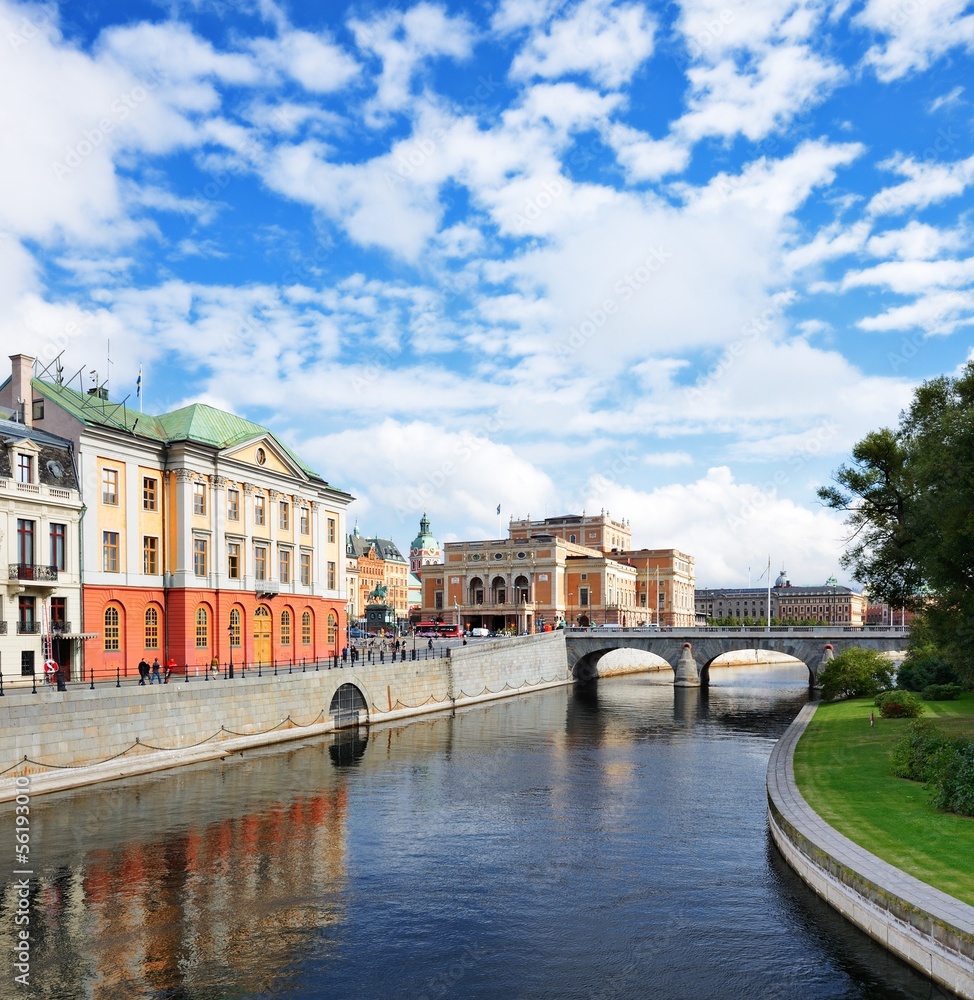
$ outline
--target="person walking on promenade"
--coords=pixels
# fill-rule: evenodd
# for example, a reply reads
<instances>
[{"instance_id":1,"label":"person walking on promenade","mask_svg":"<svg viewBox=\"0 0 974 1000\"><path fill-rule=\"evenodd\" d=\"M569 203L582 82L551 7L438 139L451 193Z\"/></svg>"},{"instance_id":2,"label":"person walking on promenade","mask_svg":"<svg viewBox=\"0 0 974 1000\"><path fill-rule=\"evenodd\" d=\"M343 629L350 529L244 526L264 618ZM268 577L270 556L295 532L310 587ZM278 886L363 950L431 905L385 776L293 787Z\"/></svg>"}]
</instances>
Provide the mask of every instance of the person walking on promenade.
<instances>
[{"instance_id":1,"label":"person walking on promenade","mask_svg":"<svg viewBox=\"0 0 974 1000\"><path fill-rule=\"evenodd\" d=\"M433 650L434 646L433 639L431 636L428 641L428 648L429 650Z\"/></svg>"},{"instance_id":2,"label":"person walking on promenade","mask_svg":"<svg viewBox=\"0 0 974 1000\"><path fill-rule=\"evenodd\" d=\"M138 665L138 670L140 679L138 684L141 686L145 686L150 674L150 666L143 656Z\"/></svg>"},{"instance_id":3,"label":"person walking on promenade","mask_svg":"<svg viewBox=\"0 0 974 1000\"><path fill-rule=\"evenodd\" d=\"M156 683L162 684L161 669L161 665L157 656L153 662L151 668L150 685Z\"/></svg>"}]
</instances>

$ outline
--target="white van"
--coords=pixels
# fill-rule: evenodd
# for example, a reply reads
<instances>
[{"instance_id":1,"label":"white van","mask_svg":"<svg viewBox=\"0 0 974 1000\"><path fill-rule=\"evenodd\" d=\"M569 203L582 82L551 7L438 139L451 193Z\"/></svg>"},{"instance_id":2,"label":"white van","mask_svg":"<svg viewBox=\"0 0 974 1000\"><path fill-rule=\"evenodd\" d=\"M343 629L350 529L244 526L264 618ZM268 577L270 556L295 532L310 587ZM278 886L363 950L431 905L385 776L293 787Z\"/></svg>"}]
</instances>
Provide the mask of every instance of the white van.
<instances>
[{"instance_id":1,"label":"white van","mask_svg":"<svg viewBox=\"0 0 974 1000\"><path fill-rule=\"evenodd\" d=\"M490 637L490 630L486 628L481 627L471 628L471 637Z\"/></svg>"}]
</instances>

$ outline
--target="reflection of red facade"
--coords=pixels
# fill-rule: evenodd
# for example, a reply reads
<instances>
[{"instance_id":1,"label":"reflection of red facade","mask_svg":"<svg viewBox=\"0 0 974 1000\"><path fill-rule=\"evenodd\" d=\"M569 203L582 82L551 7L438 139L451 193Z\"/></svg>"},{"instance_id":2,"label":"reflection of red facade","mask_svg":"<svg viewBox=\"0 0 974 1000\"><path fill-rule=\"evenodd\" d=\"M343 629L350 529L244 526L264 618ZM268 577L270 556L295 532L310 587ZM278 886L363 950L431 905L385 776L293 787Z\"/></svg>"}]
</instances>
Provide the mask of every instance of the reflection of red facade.
<instances>
[{"instance_id":1,"label":"reflection of red facade","mask_svg":"<svg viewBox=\"0 0 974 1000\"><path fill-rule=\"evenodd\" d=\"M275 993L276 979L294 956L283 952L301 942L273 932L281 927L318 929L332 907L335 922L342 917L337 904L344 881L346 793L340 786L311 797L266 804L256 811L167 835L167 840L130 841L112 850L93 851L84 860L83 892L91 926L67 927L67 907L51 914L47 934L76 932L84 937L74 946L92 960L96 970L90 987L96 999L138 995L147 987L163 993L195 983L197 970L218 979L222 995ZM259 965L240 966L240 962L260 957ZM318 900L312 909L306 904L309 898Z\"/></svg>"}]
</instances>

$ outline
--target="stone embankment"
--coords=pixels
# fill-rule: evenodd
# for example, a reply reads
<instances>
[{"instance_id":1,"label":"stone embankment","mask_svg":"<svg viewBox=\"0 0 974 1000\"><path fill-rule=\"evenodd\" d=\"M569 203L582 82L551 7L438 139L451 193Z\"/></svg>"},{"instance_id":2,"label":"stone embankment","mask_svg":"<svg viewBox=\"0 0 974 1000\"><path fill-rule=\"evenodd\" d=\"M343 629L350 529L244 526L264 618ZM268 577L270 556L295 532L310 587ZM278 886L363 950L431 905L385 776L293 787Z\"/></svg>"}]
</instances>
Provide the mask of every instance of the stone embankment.
<instances>
[{"instance_id":1,"label":"stone embankment","mask_svg":"<svg viewBox=\"0 0 974 1000\"><path fill-rule=\"evenodd\" d=\"M99 682L94 689L74 683L63 694L46 687L35 695L23 691L0 699L0 802L17 795L16 777L29 775L32 795L228 756L249 747L328 733L347 721L347 711L338 711L336 693L347 684L356 687L364 704L361 721L381 723L571 683L562 632L528 639L511 638L451 649L451 655L426 659L426 649L418 649L419 659L384 663L359 663L352 667L266 672L260 678L252 671L233 680L173 677L170 684L116 687L111 681Z\"/></svg>"},{"instance_id":2,"label":"stone embankment","mask_svg":"<svg viewBox=\"0 0 974 1000\"><path fill-rule=\"evenodd\" d=\"M815 712L815 705L806 705L773 750L767 776L770 832L786 861L813 890L841 914L895 954L967 1000L974 1000L974 908L912 877L861 848L826 824L807 804L794 781L793 756L795 746Z\"/></svg>"}]
</instances>

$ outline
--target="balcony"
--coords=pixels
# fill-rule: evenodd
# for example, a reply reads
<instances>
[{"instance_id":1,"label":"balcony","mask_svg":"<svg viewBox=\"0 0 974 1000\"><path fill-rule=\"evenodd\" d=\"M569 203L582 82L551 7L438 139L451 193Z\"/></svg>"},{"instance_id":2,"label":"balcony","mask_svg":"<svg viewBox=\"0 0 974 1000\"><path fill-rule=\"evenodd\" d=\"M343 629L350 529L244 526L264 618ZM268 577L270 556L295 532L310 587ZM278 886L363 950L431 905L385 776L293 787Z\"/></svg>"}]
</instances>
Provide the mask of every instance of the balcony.
<instances>
[{"instance_id":1,"label":"balcony","mask_svg":"<svg viewBox=\"0 0 974 1000\"><path fill-rule=\"evenodd\" d=\"M67 621L52 621L50 624L50 632L55 636L66 634L71 632L71 623Z\"/></svg>"},{"instance_id":2,"label":"balcony","mask_svg":"<svg viewBox=\"0 0 974 1000\"><path fill-rule=\"evenodd\" d=\"M273 580L257 580L255 584L255 591L257 595L271 596L278 595L281 591L281 586L279 581Z\"/></svg>"},{"instance_id":3,"label":"balcony","mask_svg":"<svg viewBox=\"0 0 974 1000\"><path fill-rule=\"evenodd\" d=\"M18 563L9 565L9 572L8 579L29 582L56 583L58 579L58 570L56 566L51 566Z\"/></svg>"},{"instance_id":4,"label":"balcony","mask_svg":"<svg viewBox=\"0 0 974 1000\"><path fill-rule=\"evenodd\" d=\"M17 635L35 635L40 634L41 628L39 622L25 621L17 621Z\"/></svg>"}]
</instances>

